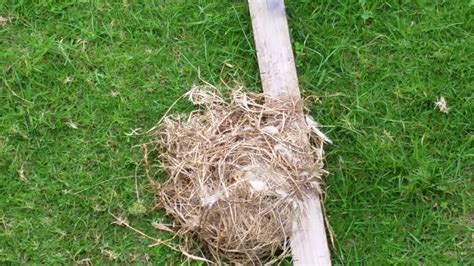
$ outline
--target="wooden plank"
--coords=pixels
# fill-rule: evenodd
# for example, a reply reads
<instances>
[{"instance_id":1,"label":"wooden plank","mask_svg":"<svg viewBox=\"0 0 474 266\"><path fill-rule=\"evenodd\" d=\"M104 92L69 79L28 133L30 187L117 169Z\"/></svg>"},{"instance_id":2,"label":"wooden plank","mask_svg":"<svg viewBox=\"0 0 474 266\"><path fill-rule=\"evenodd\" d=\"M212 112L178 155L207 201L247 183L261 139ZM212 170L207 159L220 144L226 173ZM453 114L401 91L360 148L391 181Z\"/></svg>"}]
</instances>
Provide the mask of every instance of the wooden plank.
<instances>
[{"instance_id":1,"label":"wooden plank","mask_svg":"<svg viewBox=\"0 0 474 266\"><path fill-rule=\"evenodd\" d=\"M297 102L301 100L295 64L290 40L285 8L283 0L248 0L252 23L258 61L263 90L266 97L267 104L272 102L273 99L292 101ZM294 265L331 265L330 255L324 223L323 213L319 195L316 191L313 196L306 198L303 203L307 211L303 217L299 217L300 223L295 222L294 232L290 239ZM304 121L303 110L301 105L300 115L302 123Z\"/></svg>"},{"instance_id":2,"label":"wooden plank","mask_svg":"<svg viewBox=\"0 0 474 266\"><path fill-rule=\"evenodd\" d=\"M283 0L249 0L249 5L256 48L258 62L263 90L270 98L274 98L286 100L300 100L300 95L296 70L294 62L294 58L289 37L289 33L284 4Z\"/></svg>"},{"instance_id":3,"label":"wooden plank","mask_svg":"<svg viewBox=\"0 0 474 266\"><path fill-rule=\"evenodd\" d=\"M317 193L312 197L305 198L304 204L308 212L302 219L302 223L301 227L297 228L291 238L290 241L294 265L331 265L330 253L329 251L325 229L322 208L319 195Z\"/></svg>"}]
</instances>

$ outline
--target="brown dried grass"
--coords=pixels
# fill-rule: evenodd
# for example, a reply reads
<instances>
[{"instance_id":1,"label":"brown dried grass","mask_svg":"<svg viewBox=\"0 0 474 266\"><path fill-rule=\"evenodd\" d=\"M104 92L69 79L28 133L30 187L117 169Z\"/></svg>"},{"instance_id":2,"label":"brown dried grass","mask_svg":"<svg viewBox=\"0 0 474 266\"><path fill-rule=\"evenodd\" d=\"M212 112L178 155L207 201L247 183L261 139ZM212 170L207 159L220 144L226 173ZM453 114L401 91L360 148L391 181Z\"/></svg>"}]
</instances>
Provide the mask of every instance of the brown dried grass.
<instances>
[{"instance_id":1,"label":"brown dried grass","mask_svg":"<svg viewBox=\"0 0 474 266\"><path fill-rule=\"evenodd\" d=\"M174 218L179 228L177 234L185 240L184 250L189 250L194 239L207 245L202 246L205 254L209 254L219 263L222 259L236 263L262 263L279 255L277 259L285 256L289 249L289 237L297 224L297 217L303 212L301 200L305 194L317 192L323 173L323 143L325 136L319 131L311 118L307 116L305 121L301 121L301 115L297 115L299 103L293 103L273 101L271 107L263 104L264 100L263 94L245 93L240 89L232 91L230 96L225 99L215 87L193 87L186 95L191 102L202 107L188 115L166 115L152 131L156 144L155 148L167 176L165 182L158 187L156 192L159 206ZM307 146L309 137L313 146Z\"/></svg>"}]
</instances>

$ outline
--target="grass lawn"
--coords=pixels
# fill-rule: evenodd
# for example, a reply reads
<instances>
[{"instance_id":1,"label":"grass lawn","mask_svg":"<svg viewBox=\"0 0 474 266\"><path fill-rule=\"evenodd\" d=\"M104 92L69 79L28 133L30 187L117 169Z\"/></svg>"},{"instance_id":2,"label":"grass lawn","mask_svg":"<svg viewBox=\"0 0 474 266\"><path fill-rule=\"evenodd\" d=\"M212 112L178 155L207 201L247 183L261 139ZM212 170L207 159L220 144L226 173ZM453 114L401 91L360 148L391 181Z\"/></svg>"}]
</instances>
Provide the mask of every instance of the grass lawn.
<instances>
[{"instance_id":1,"label":"grass lawn","mask_svg":"<svg viewBox=\"0 0 474 266\"><path fill-rule=\"evenodd\" d=\"M149 141L145 131L152 127L176 99L201 79L217 85L238 81L251 90L261 89L246 1L144 1L140 4L125 1L44 1L0 0L0 16L9 20L0 23L0 262L50 264L81 262L173 264L183 260L179 254L163 246L148 247L152 242L132 231L114 224L110 213L126 217L133 226L155 237L169 237L152 228L153 221L166 219L161 212L149 210L154 198L144 175L140 143ZM326 209L335 236L334 263L379 265L394 264L474 264L473 143L473 123L474 1L317 1L286 1L301 87L304 95L319 98L308 109L335 143L327 148L327 168L331 173L326 180ZM447 101L449 113L439 112L434 103L442 95ZM193 107L183 101L176 104L175 112L189 112Z\"/></svg>"}]
</instances>

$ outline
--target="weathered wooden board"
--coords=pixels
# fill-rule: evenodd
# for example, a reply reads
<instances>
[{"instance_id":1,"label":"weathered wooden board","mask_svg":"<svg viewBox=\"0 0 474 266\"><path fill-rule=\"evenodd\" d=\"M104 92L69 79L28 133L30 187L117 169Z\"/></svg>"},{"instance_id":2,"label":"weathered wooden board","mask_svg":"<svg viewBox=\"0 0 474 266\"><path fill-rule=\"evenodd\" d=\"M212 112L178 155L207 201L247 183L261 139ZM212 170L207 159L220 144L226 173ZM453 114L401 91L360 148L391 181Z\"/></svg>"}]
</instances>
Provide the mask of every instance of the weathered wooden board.
<instances>
[{"instance_id":1,"label":"weathered wooden board","mask_svg":"<svg viewBox=\"0 0 474 266\"><path fill-rule=\"evenodd\" d=\"M290 41L285 9L283 0L249 0L249 5L255 42L258 62L263 90L265 94L272 98L294 100L300 100L300 92L298 88L298 82L292 49Z\"/></svg>"},{"instance_id":2,"label":"weathered wooden board","mask_svg":"<svg viewBox=\"0 0 474 266\"><path fill-rule=\"evenodd\" d=\"M273 99L292 101L297 102L301 100L295 64L290 39L285 8L283 0L248 0L252 23L258 61L263 90L266 97L266 101L271 103ZM300 217L301 223L295 226L295 231L290 240L294 265L331 265L330 255L327 241L322 208L319 195L316 193L311 197L306 198L304 202L307 212L303 217ZM304 116L302 106L300 112L302 121L304 121Z\"/></svg>"}]
</instances>

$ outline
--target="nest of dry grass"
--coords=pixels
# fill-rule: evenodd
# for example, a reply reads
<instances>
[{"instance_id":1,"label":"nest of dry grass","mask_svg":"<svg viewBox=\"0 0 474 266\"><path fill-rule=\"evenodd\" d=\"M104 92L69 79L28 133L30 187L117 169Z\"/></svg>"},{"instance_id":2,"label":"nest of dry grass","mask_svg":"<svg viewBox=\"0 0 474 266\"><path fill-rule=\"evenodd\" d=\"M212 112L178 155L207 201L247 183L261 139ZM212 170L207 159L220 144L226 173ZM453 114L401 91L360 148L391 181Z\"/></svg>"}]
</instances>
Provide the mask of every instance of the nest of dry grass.
<instances>
[{"instance_id":1,"label":"nest of dry grass","mask_svg":"<svg viewBox=\"0 0 474 266\"><path fill-rule=\"evenodd\" d=\"M301 200L305 195L317 191L323 174L323 144L325 137L317 128L316 123L307 115L304 122L297 113L301 108L300 103L272 103L271 107L263 104L263 94L245 93L240 89L232 91L230 95L224 98L214 87L193 87L186 95L190 101L201 108L187 115L173 115L165 116L153 131L158 156L163 168L167 174L167 179L156 190L159 206L174 218L178 228L176 233L184 239L187 246L183 247L189 251L192 240L198 240L204 253L210 255L213 261L225 260L240 263L261 263L271 259L284 257L289 249L289 237L297 224L297 217L303 212ZM313 146L307 146L309 137Z\"/></svg>"}]
</instances>

